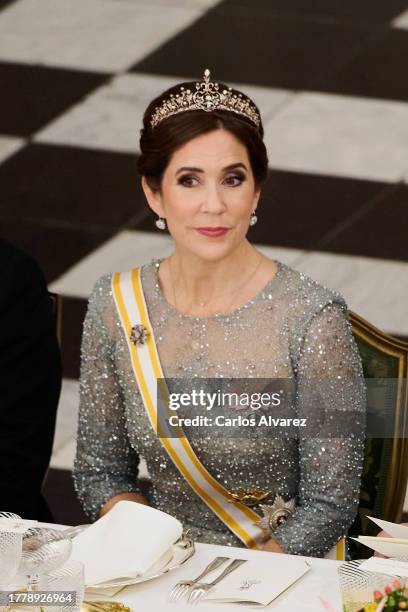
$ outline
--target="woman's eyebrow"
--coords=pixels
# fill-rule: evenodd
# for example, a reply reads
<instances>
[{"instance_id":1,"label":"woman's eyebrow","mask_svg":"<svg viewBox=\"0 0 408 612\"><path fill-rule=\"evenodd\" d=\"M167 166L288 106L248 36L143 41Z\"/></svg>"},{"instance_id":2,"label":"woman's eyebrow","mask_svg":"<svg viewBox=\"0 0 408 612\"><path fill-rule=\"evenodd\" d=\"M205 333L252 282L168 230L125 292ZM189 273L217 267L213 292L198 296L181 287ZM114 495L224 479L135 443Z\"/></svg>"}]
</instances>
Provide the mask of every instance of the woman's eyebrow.
<instances>
[{"instance_id":1,"label":"woman's eyebrow","mask_svg":"<svg viewBox=\"0 0 408 612\"><path fill-rule=\"evenodd\" d=\"M248 170L247 169L244 163L238 162L225 167L221 170L224 172L232 170L240 167L246 170ZM176 175L177 176L180 172L185 171L195 172L199 173L203 173L204 171L203 169L196 167L182 167L177 170Z\"/></svg>"}]
</instances>

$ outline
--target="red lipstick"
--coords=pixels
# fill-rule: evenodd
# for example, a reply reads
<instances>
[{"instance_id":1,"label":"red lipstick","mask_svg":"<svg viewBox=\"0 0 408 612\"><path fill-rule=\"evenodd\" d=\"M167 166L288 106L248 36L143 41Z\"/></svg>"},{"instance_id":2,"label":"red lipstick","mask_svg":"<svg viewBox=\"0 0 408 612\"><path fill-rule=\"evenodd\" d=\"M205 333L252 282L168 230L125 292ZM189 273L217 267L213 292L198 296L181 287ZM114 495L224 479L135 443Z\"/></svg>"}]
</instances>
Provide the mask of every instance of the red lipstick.
<instances>
[{"instance_id":1,"label":"red lipstick","mask_svg":"<svg viewBox=\"0 0 408 612\"><path fill-rule=\"evenodd\" d=\"M229 229L229 228L225 227L221 227L219 226L217 227L203 227L195 228L198 232L204 235L214 237L222 236L222 235L226 234Z\"/></svg>"}]
</instances>

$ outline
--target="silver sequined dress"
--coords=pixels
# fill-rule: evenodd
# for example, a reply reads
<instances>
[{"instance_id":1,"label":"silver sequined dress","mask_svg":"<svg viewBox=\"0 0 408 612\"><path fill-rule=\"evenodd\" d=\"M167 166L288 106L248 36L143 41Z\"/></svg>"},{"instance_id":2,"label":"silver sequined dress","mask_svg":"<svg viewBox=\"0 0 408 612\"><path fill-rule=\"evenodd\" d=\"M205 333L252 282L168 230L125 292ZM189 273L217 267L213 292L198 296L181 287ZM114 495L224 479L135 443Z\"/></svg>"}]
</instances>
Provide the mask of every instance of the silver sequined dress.
<instances>
[{"instance_id":1,"label":"silver sequined dress","mask_svg":"<svg viewBox=\"0 0 408 612\"><path fill-rule=\"evenodd\" d=\"M327 401L338 413L350 414L354 424L354 435L325 439L313 437L287 438L275 435L252 438L202 436L190 441L198 457L210 473L229 490L256 485L288 499L295 497L297 506L291 518L274 532L276 541L293 554L323 556L347 530L356 514L362 466L365 419L365 389L360 358L347 316L347 306L341 296L278 261L278 272L255 298L228 314L200 317L181 314L166 301L158 282L158 268L162 259L153 259L142 267L142 285L162 367L165 377L236 378L289 378L296 381L298 402L302 402L303 392L313 378L341 381L329 388ZM116 494L138 490L138 463L141 456L146 460L152 483L149 504L177 517L197 541L244 546L197 496L179 473L153 431L135 382L126 342L111 291L111 275L106 275L98 280L91 295L83 331L80 385L80 405L74 479L78 496L91 519L95 519L102 505Z\"/></svg>"}]
</instances>

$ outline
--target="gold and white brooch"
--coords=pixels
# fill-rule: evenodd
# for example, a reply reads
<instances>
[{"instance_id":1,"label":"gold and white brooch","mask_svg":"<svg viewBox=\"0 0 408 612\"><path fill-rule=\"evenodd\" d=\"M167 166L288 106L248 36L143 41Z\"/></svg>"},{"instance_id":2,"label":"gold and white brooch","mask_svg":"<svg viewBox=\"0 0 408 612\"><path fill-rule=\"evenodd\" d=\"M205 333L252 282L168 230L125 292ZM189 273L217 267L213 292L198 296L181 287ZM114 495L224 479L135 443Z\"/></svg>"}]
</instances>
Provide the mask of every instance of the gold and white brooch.
<instances>
[{"instance_id":1,"label":"gold and white brooch","mask_svg":"<svg viewBox=\"0 0 408 612\"><path fill-rule=\"evenodd\" d=\"M138 345L144 344L150 335L149 332L145 326L141 324L136 324L131 329L130 336L130 340L133 344Z\"/></svg>"}]
</instances>

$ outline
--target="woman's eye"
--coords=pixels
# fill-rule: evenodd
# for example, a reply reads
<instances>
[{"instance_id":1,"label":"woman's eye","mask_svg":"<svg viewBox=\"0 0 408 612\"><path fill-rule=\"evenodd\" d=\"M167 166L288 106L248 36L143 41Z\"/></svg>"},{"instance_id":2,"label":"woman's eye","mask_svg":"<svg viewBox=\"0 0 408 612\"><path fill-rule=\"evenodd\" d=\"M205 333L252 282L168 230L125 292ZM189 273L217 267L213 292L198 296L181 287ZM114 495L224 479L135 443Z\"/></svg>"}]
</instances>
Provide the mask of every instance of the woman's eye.
<instances>
[{"instance_id":1,"label":"woman's eye","mask_svg":"<svg viewBox=\"0 0 408 612\"><path fill-rule=\"evenodd\" d=\"M237 186L244 182L245 181L245 177L243 175L237 174L238 175L234 175L227 177L226 181L232 186ZM230 182L232 181L238 181L236 182Z\"/></svg>"},{"instance_id":2,"label":"woman's eye","mask_svg":"<svg viewBox=\"0 0 408 612\"><path fill-rule=\"evenodd\" d=\"M183 185L187 187L191 187L194 185L193 181L196 180L195 177L191 176L182 176L178 181L178 183Z\"/></svg>"},{"instance_id":3,"label":"woman's eye","mask_svg":"<svg viewBox=\"0 0 408 612\"><path fill-rule=\"evenodd\" d=\"M228 183L227 184L234 187L239 185L245 181L245 176L238 174L229 176L224 180ZM184 186L188 187L192 187L196 184L195 181L197 181L196 177L188 175L179 178L178 183Z\"/></svg>"}]
</instances>

